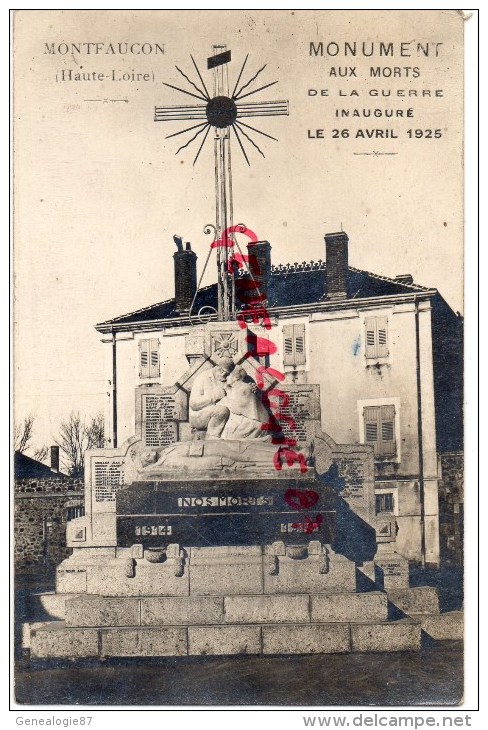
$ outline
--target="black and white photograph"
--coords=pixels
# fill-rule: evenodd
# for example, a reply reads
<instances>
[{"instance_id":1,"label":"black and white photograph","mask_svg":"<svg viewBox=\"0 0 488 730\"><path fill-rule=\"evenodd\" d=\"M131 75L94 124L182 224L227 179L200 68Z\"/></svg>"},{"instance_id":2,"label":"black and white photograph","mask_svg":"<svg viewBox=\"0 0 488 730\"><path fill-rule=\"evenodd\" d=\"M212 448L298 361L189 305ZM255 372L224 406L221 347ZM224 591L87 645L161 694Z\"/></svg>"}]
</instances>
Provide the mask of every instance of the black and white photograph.
<instances>
[{"instance_id":1,"label":"black and white photograph","mask_svg":"<svg viewBox=\"0 0 488 730\"><path fill-rule=\"evenodd\" d=\"M14 444L12 518L15 607L14 709L78 706L89 707L311 708L306 724L315 725L314 707L331 708L459 708L464 696L464 247L464 13L454 10L53 10L12 12Z\"/></svg>"}]
</instances>

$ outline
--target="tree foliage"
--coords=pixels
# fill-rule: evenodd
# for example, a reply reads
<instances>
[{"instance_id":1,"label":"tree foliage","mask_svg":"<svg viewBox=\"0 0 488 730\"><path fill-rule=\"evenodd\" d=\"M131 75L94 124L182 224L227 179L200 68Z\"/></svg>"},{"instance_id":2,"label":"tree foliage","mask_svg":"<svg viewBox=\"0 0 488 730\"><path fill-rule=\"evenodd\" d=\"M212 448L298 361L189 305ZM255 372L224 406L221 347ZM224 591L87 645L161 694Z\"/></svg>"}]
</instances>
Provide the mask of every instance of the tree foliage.
<instances>
[{"instance_id":1,"label":"tree foliage","mask_svg":"<svg viewBox=\"0 0 488 730\"><path fill-rule=\"evenodd\" d=\"M45 445L44 446L38 447L33 451L33 458L37 460L37 461L44 462L47 460L49 453L49 447Z\"/></svg>"},{"instance_id":2,"label":"tree foliage","mask_svg":"<svg viewBox=\"0 0 488 730\"><path fill-rule=\"evenodd\" d=\"M34 419L35 421L33 414L25 417L21 423L16 425L14 431L14 450L24 454L29 447L33 435Z\"/></svg>"},{"instance_id":3,"label":"tree foliage","mask_svg":"<svg viewBox=\"0 0 488 730\"><path fill-rule=\"evenodd\" d=\"M67 469L72 476L82 476L84 471L85 457L85 453L88 449L101 448L105 445L103 414L98 413L87 422L81 416L79 412L72 412L68 418L60 424L59 437L55 442L59 447L63 455L63 460Z\"/></svg>"},{"instance_id":4,"label":"tree foliage","mask_svg":"<svg viewBox=\"0 0 488 730\"><path fill-rule=\"evenodd\" d=\"M22 422L16 425L14 431L14 450L21 453L29 453L32 457L38 461L43 462L47 460L49 453L49 447L45 445L36 448L32 443L32 439L34 431L35 421L35 416L31 414L23 419Z\"/></svg>"},{"instance_id":5,"label":"tree foliage","mask_svg":"<svg viewBox=\"0 0 488 730\"><path fill-rule=\"evenodd\" d=\"M100 412L91 418L87 426L86 431L89 449L102 448L106 445L104 429L104 419L103 414Z\"/></svg>"}]
</instances>

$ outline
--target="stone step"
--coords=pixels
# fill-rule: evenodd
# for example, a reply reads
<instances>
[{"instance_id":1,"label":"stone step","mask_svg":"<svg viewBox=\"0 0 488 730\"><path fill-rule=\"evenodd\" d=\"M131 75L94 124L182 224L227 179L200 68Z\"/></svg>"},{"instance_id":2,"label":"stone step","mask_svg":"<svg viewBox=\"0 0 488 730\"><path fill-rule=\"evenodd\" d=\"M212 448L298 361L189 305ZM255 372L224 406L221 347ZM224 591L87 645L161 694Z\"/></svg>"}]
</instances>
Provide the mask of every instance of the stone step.
<instances>
[{"instance_id":1,"label":"stone step","mask_svg":"<svg viewBox=\"0 0 488 730\"><path fill-rule=\"evenodd\" d=\"M432 615L440 613L438 591L435 587L426 586L422 587L407 588L390 590L388 592L388 600L395 606L409 616L416 615Z\"/></svg>"},{"instance_id":2,"label":"stone step","mask_svg":"<svg viewBox=\"0 0 488 730\"><path fill-rule=\"evenodd\" d=\"M140 598L122 597L117 598L83 595L66 599L65 616L66 626L83 628L111 626L170 626L203 624L208 625L286 623L341 623L375 621L385 621L387 617L387 595L380 592L340 594L253 595L160 597L156 596Z\"/></svg>"},{"instance_id":3,"label":"stone step","mask_svg":"<svg viewBox=\"0 0 488 730\"><path fill-rule=\"evenodd\" d=\"M435 640L462 640L464 632L464 615L462 611L452 611L436 615L414 614L410 614L411 618L419 622L423 632Z\"/></svg>"},{"instance_id":4,"label":"stone step","mask_svg":"<svg viewBox=\"0 0 488 730\"><path fill-rule=\"evenodd\" d=\"M81 658L96 657L238 655L248 654L259 655L323 654L357 652L375 652L416 651L420 650L421 632L420 624L408 618L401 621L357 624L347 623L329 623L299 624L295 623L211 626L121 627L86 628L66 626L65 622L55 622L32 627L30 638L31 656L37 658Z\"/></svg>"}]
</instances>

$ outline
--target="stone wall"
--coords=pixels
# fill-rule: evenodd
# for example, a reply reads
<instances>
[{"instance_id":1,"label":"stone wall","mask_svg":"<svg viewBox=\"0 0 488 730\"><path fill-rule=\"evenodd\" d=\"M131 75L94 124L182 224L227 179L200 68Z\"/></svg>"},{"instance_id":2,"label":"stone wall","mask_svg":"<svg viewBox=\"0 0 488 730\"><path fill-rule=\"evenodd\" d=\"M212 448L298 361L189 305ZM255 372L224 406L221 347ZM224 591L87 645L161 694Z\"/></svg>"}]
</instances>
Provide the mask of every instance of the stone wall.
<instances>
[{"instance_id":1,"label":"stone wall","mask_svg":"<svg viewBox=\"0 0 488 730\"><path fill-rule=\"evenodd\" d=\"M439 454L441 479L439 483L440 533L441 547L441 558L443 562L463 566L463 519L464 497L464 452L448 452Z\"/></svg>"},{"instance_id":2,"label":"stone wall","mask_svg":"<svg viewBox=\"0 0 488 730\"><path fill-rule=\"evenodd\" d=\"M15 568L17 572L50 571L72 552L66 546L66 524L69 513L84 506L84 484L82 479L61 478L15 480L14 489L14 554Z\"/></svg>"}]
</instances>

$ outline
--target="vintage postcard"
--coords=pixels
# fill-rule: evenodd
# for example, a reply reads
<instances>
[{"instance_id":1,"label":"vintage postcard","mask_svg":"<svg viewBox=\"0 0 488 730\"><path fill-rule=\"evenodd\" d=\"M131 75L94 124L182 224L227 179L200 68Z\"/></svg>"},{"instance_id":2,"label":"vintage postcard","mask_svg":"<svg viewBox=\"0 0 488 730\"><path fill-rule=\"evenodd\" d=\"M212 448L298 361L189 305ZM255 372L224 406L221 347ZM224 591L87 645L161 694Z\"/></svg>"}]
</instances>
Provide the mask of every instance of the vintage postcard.
<instances>
[{"instance_id":1,"label":"vintage postcard","mask_svg":"<svg viewBox=\"0 0 488 730\"><path fill-rule=\"evenodd\" d=\"M187 10L21 10L13 13L15 336L15 478L16 706L45 706L388 707L457 707L463 702L463 18L456 10Z\"/></svg>"}]
</instances>

